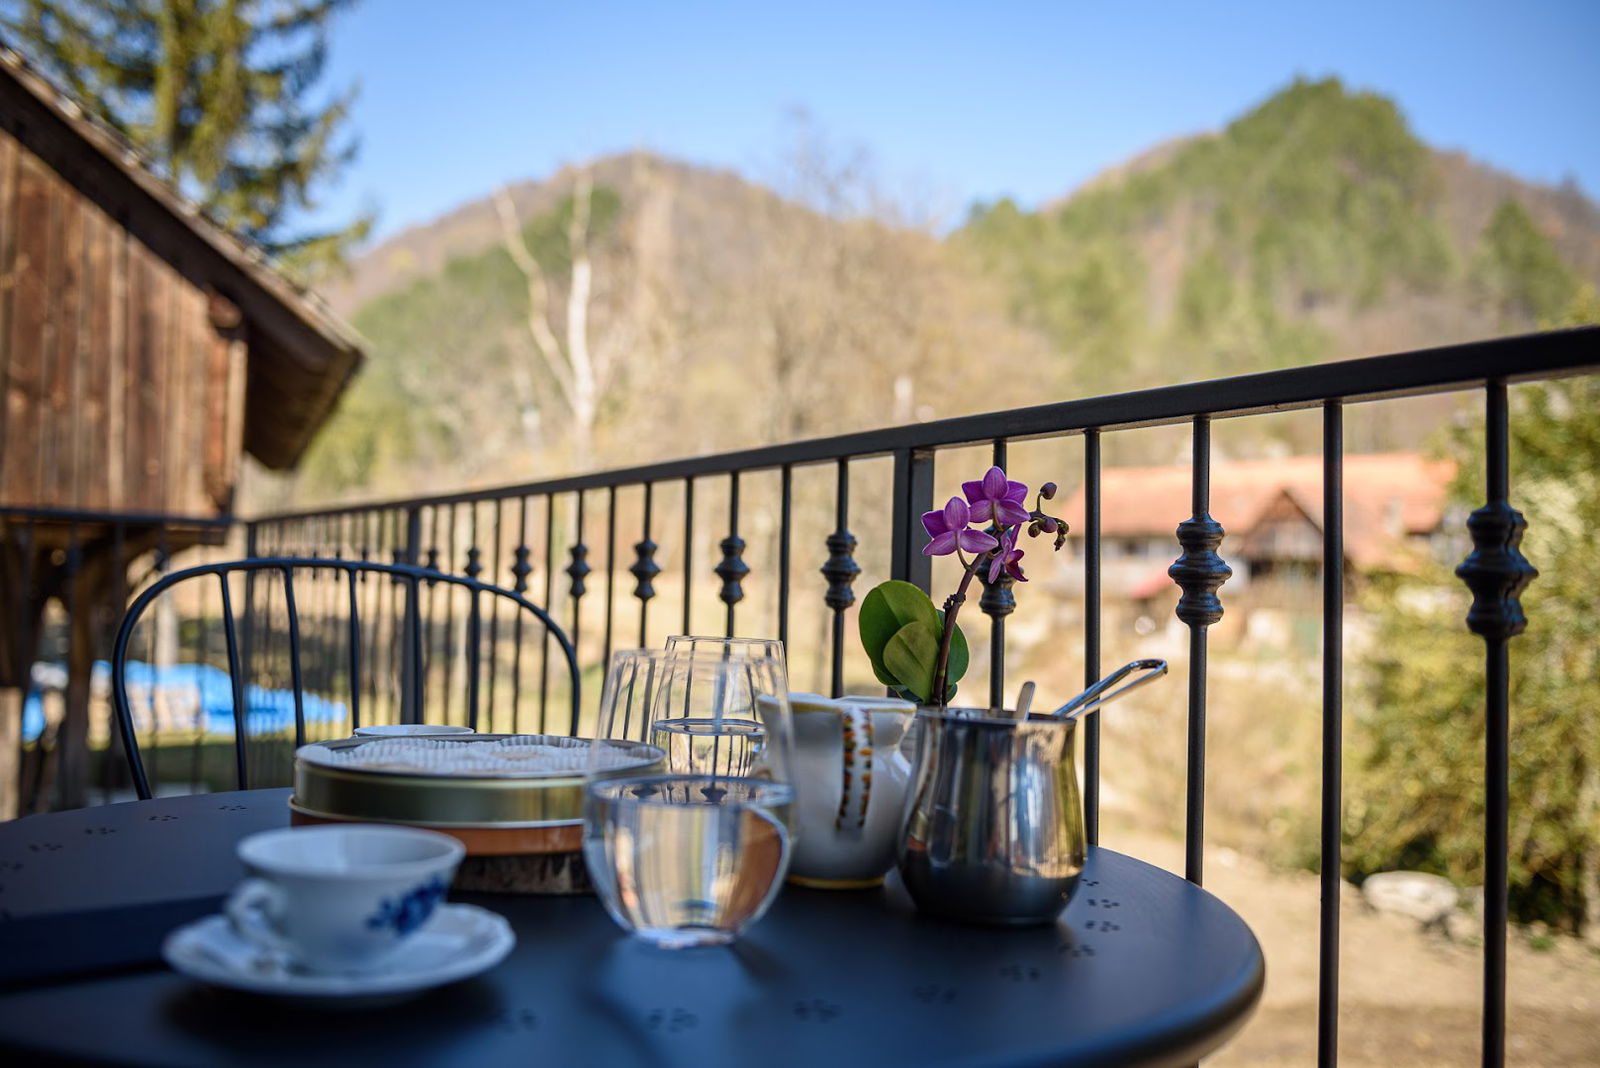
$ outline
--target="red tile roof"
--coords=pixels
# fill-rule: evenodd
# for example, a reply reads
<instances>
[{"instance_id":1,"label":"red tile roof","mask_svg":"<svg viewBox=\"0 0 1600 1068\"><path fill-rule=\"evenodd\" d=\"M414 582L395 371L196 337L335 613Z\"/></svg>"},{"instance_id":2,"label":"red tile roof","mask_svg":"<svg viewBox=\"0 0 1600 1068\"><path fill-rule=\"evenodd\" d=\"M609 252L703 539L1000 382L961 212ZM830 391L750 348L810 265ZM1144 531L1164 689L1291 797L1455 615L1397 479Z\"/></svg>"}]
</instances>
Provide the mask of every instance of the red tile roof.
<instances>
[{"instance_id":1,"label":"red tile roof","mask_svg":"<svg viewBox=\"0 0 1600 1068\"><path fill-rule=\"evenodd\" d=\"M1412 452L1347 455L1344 461L1345 554L1361 567L1383 562L1395 554L1405 535L1429 534L1440 527L1447 501L1447 488L1456 471L1455 462L1431 460ZM1214 463L1211 470L1211 515L1233 535L1244 535L1286 494L1320 530L1322 515L1322 458L1314 455L1276 459ZM1191 471L1187 465L1155 467L1105 468L1102 473L1101 532L1103 537L1173 537L1177 523L1191 515ZM1085 493L1081 485L1062 505L1061 513L1075 535L1082 532Z\"/></svg>"}]
</instances>

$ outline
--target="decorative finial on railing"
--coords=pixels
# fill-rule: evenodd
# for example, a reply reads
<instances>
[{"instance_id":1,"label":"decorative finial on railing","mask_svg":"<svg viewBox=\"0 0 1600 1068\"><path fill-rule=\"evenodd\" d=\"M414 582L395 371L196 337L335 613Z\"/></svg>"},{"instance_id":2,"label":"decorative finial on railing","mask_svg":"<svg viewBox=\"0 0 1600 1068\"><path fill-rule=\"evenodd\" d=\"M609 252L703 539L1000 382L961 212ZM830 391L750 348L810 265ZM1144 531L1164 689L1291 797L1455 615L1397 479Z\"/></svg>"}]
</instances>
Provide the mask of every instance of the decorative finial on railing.
<instances>
[{"instance_id":1,"label":"decorative finial on railing","mask_svg":"<svg viewBox=\"0 0 1600 1068\"><path fill-rule=\"evenodd\" d=\"M856 538L849 530L840 528L827 537L826 544L830 554L820 571L829 583L825 598L825 605L836 611L844 611L856 600L851 586L862 570L852 556L858 543Z\"/></svg>"},{"instance_id":2,"label":"decorative finial on railing","mask_svg":"<svg viewBox=\"0 0 1600 1068\"><path fill-rule=\"evenodd\" d=\"M661 573L661 567L654 561L654 555L660 546L647 536L633 546L638 560L628 569L636 580L634 596L642 602L647 602L656 595L652 581Z\"/></svg>"},{"instance_id":3,"label":"decorative finial on railing","mask_svg":"<svg viewBox=\"0 0 1600 1068\"><path fill-rule=\"evenodd\" d=\"M1223 614L1223 606L1216 592L1234 573L1216 551L1225 535L1225 529L1208 514L1202 512L1179 524L1175 533L1184 553L1168 568L1168 574L1183 591L1176 609L1177 618L1190 627L1207 627L1220 620Z\"/></svg>"},{"instance_id":4,"label":"decorative finial on railing","mask_svg":"<svg viewBox=\"0 0 1600 1068\"><path fill-rule=\"evenodd\" d=\"M746 541L736 534L731 534L720 542L719 547L724 557L714 570L722 580L722 588L719 596L723 603L731 606L743 600L744 594L741 583L750 572L750 568L742 561L741 555L746 546Z\"/></svg>"},{"instance_id":5,"label":"decorative finial on railing","mask_svg":"<svg viewBox=\"0 0 1600 1068\"><path fill-rule=\"evenodd\" d=\"M1013 592L1015 581L1008 573L1002 570L994 583L989 581L987 569L980 569L978 577L983 589L979 602L980 609L992 619L999 620L1013 613L1016 607L1016 601ZM1000 530L992 525L988 532L993 536L998 537Z\"/></svg>"},{"instance_id":6,"label":"decorative finial on railing","mask_svg":"<svg viewBox=\"0 0 1600 1068\"><path fill-rule=\"evenodd\" d=\"M1503 499L1491 502L1471 513L1466 524L1475 547L1455 572L1473 593L1474 599L1466 618L1468 628L1485 639L1503 641L1523 632L1527 622L1519 596L1539 571L1520 552L1520 544L1527 525L1524 516Z\"/></svg>"},{"instance_id":7,"label":"decorative finial on railing","mask_svg":"<svg viewBox=\"0 0 1600 1068\"><path fill-rule=\"evenodd\" d=\"M474 546L468 549L467 558L467 563L463 573L469 578L476 579L483 569L481 563L481 551L478 547Z\"/></svg>"},{"instance_id":8,"label":"decorative finial on railing","mask_svg":"<svg viewBox=\"0 0 1600 1068\"><path fill-rule=\"evenodd\" d=\"M514 563L511 570L514 580L513 591L519 594L525 594L528 588L527 580L532 571L529 561L531 553L529 547L525 544L519 544L514 551Z\"/></svg>"},{"instance_id":9,"label":"decorative finial on railing","mask_svg":"<svg viewBox=\"0 0 1600 1068\"><path fill-rule=\"evenodd\" d=\"M588 548L581 540L570 548L571 562L565 570L571 581L570 588L570 595L574 600L583 597L586 592L585 580L592 569L587 562Z\"/></svg>"}]
</instances>

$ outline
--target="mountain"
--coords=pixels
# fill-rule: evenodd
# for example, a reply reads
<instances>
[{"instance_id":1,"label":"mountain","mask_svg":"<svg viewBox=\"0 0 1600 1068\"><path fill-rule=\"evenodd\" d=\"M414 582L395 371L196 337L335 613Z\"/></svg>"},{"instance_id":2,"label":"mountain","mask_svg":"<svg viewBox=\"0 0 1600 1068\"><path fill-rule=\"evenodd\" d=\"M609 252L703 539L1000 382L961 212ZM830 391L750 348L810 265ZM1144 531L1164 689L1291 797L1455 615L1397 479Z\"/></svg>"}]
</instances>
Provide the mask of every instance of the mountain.
<instances>
[{"instance_id":1,"label":"mountain","mask_svg":"<svg viewBox=\"0 0 1600 1068\"><path fill-rule=\"evenodd\" d=\"M639 153L603 158L506 190L540 281L531 287L491 196L393 237L356 262L349 279L327 295L371 341L372 360L311 456L296 496L449 488L526 477L529 473L739 447L871 426L1427 346L1532 329L1560 318L1600 275L1600 209L1573 186L1542 187L1419 141L1392 100L1329 80L1294 82L1218 131L1162 143L1033 212L1006 201L976 206L963 227L944 238L900 224L856 169L798 151L778 193L733 174ZM1416 422L1360 413L1347 431L1353 448L1414 447ZM539 354L588 351L596 384L587 421L573 405L567 374ZM589 184L588 223L574 245L575 191ZM574 252L588 256L587 282L574 287Z\"/></svg>"},{"instance_id":2,"label":"mountain","mask_svg":"<svg viewBox=\"0 0 1600 1068\"><path fill-rule=\"evenodd\" d=\"M1581 283L1600 281L1600 210L1571 185L1556 190L1532 185L1453 153L1434 152L1413 134L1395 103L1377 94L1350 92L1337 80L1297 81L1220 131L1165 144L1034 213L1005 201L979 207L954 240L964 246L984 273L1004 280L1013 316L1045 334L1092 390L1120 389L1434 345L1533 328L1564 313Z\"/></svg>"}]
</instances>

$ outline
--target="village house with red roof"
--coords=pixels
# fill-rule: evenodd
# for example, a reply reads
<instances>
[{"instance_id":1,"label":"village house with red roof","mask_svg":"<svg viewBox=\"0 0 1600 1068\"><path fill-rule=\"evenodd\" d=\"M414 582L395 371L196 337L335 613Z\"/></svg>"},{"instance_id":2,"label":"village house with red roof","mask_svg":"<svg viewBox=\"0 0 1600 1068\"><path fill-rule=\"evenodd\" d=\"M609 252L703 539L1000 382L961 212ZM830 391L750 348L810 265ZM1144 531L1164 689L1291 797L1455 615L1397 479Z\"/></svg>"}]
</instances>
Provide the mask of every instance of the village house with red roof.
<instances>
[{"instance_id":1,"label":"village house with red roof","mask_svg":"<svg viewBox=\"0 0 1600 1068\"><path fill-rule=\"evenodd\" d=\"M1235 573L1224 588L1224 599L1253 587L1264 593L1269 589L1283 599L1319 597L1323 532L1323 461L1318 455L1213 464L1210 478L1211 514L1228 532L1219 551ZM1457 469L1452 461L1430 459L1414 452L1350 455L1344 458L1345 566L1349 578L1381 571L1408 571L1428 557L1447 528L1448 487ZM1191 515L1191 468L1182 466L1106 468L1101 477L1101 549L1103 594L1143 602L1177 592L1166 570L1180 552L1175 533L1177 523ZM1084 486L1080 486L1063 504L1062 513L1070 525L1069 550L1080 559L1084 545Z\"/></svg>"}]
</instances>

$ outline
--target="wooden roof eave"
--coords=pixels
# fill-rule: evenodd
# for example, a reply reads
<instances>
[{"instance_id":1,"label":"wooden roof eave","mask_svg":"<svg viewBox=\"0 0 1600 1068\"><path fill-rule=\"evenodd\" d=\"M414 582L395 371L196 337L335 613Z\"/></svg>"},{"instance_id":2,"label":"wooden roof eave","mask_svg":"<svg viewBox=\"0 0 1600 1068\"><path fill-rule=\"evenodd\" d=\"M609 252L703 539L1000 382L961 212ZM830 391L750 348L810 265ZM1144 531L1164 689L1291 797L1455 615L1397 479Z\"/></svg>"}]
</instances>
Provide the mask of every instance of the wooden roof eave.
<instances>
[{"instance_id":1,"label":"wooden roof eave","mask_svg":"<svg viewBox=\"0 0 1600 1068\"><path fill-rule=\"evenodd\" d=\"M248 325L252 345L265 347L257 373L287 379L314 377L321 385L306 402L307 419L283 428L286 440L274 444L246 439L246 447L268 466L281 469L297 461L363 360L359 336L320 304L320 300L276 271L263 251L221 228L164 180L147 170L136 150L86 116L79 105L62 97L48 81L29 69L20 55L0 44L0 126L194 286L218 292L238 307Z\"/></svg>"}]
</instances>

